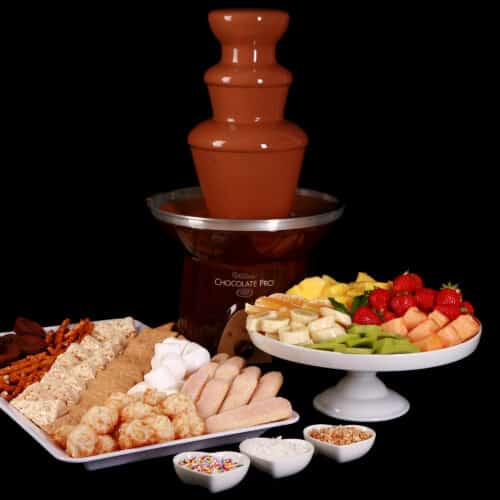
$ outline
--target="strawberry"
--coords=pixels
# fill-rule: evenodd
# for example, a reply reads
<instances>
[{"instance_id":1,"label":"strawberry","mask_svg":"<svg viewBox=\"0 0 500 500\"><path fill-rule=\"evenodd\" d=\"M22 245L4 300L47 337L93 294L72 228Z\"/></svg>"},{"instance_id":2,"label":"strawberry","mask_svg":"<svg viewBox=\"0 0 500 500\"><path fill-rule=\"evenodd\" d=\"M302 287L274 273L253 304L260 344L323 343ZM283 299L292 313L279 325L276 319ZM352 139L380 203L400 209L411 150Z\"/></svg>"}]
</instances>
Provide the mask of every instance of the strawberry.
<instances>
[{"instance_id":1,"label":"strawberry","mask_svg":"<svg viewBox=\"0 0 500 500\"><path fill-rule=\"evenodd\" d=\"M377 314L368 306L361 306L355 311L352 319L354 323L361 324L373 324L377 325L381 324L381 320Z\"/></svg>"},{"instance_id":2,"label":"strawberry","mask_svg":"<svg viewBox=\"0 0 500 500\"><path fill-rule=\"evenodd\" d=\"M387 310L384 310L383 313L383 320L384 322L392 320L397 318L396 314L391 311Z\"/></svg>"},{"instance_id":3,"label":"strawberry","mask_svg":"<svg viewBox=\"0 0 500 500\"><path fill-rule=\"evenodd\" d=\"M460 311L465 314L469 314L474 315L474 309L473 305L469 302L467 301L463 301L460 305Z\"/></svg>"},{"instance_id":4,"label":"strawberry","mask_svg":"<svg viewBox=\"0 0 500 500\"><path fill-rule=\"evenodd\" d=\"M443 305L455 305L459 306L461 304L462 300L461 294L459 289L458 289L457 285L447 284L442 286L441 290L437 293L436 300L436 304Z\"/></svg>"},{"instance_id":5,"label":"strawberry","mask_svg":"<svg viewBox=\"0 0 500 500\"><path fill-rule=\"evenodd\" d=\"M416 284L415 280L411 274L406 273L396 277L393 283L393 292L398 293L405 292L410 293L414 292L416 288Z\"/></svg>"},{"instance_id":6,"label":"strawberry","mask_svg":"<svg viewBox=\"0 0 500 500\"><path fill-rule=\"evenodd\" d=\"M416 287L417 291L419 288L423 288L423 281L421 277L418 274L414 273L408 273L408 275L412 277L415 282Z\"/></svg>"},{"instance_id":7,"label":"strawberry","mask_svg":"<svg viewBox=\"0 0 500 500\"><path fill-rule=\"evenodd\" d=\"M455 304L438 304L435 306L435 310L437 310L444 314L446 316L452 321L461 315L460 306Z\"/></svg>"},{"instance_id":8,"label":"strawberry","mask_svg":"<svg viewBox=\"0 0 500 500\"><path fill-rule=\"evenodd\" d=\"M391 294L388 290L380 289L376 289L369 293L368 301L369 305L373 308L378 311L385 311L388 307L389 302Z\"/></svg>"},{"instance_id":9,"label":"strawberry","mask_svg":"<svg viewBox=\"0 0 500 500\"><path fill-rule=\"evenodd\" d=\"M390 307L393 312L399 317L403 316L408 309L417 305L417 301L415 297L411 295L401 294L403 295L397 295L392 298L390 302Z\"/></svg>"},{"instance_id":10,"label":"strawberry","mask_svg":"<svg viewBox=\"0 0 500 500\"><path fill-rule=\"evenodd\" d=\"M428 288L417 288L415 293L415 297L417 302L417 307L426 312L431 311L434 307L436 294L435 290Z\"/></svg>"}]
</instances>

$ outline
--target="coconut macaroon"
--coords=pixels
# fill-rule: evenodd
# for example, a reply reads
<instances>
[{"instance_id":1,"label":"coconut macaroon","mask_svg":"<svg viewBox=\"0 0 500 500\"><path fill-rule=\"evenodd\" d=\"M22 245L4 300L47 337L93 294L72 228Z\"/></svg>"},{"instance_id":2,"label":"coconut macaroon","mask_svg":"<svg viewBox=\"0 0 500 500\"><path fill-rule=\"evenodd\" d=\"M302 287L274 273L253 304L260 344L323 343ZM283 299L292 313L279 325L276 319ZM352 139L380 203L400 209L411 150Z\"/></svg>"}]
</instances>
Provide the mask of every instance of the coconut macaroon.
<instances>
[{"instance_id":1,"label":"coconut macaroon","mask_svg":"<svg viewBox=\"0 0 500 500\"><path fill-rule=\"evenodd\" d=\"M63 448L69 456L77 458L161 443L201 435L205 430L204 422L197 413L193 403L182 395L173 395L166 398L156 391L150 390L141 395L133 396L123 393L114 393L107 398L104 405L94 406L87 411L76 426L68 425L61 425L52 436L55 442ZM146 404L145 399L154 404ZM168 405L163 404L169 399Z\"/></svg>"}]
</instances>

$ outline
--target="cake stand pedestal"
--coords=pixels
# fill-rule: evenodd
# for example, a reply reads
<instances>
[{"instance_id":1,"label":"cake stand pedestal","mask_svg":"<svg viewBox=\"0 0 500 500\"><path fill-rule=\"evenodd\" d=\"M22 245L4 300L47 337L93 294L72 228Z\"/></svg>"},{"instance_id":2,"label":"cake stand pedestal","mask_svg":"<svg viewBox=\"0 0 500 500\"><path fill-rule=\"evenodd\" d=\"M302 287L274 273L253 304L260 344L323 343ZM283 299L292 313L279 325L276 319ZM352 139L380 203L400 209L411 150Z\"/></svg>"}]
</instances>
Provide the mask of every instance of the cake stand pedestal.
<instances>
[{"instance_id":1,"label":"cake stand pedestal","mask_svg":"<svg viewBox=\"0 0 500 500\"><path fill-rule=\"evenodd\" d=\"M377 376L377 372L392 372L416 370L434 367L452 363L468 356L474 352L480 340L482 328L477 335L462 344L434 351L420 353L385 355L374 354L370 355L348 354L310 349L283 343L257 332L249 332L249 336L256 347L273 356L300 364L347 371L347 375L334 386L318 394L313 401L314 407L319 411L335 419L363 422L385 421L397 418L407 413L410 407L408 400L386 386Z\"/></svg>"},{"instance_id":2,"label":"cake stand pedestal","mask_svg":"<svg viewBox=\"0 0 500 500\"><path fill-rule=\"evenodd\" d=\"M364 422L390 420L404 415L411 408L408 400L386 386L377 376L375 372L363 372L351 371L334 386L317 395L313 401L314 407L322 413L341 420L352 420Z\"/></svg>"}]
</instances>

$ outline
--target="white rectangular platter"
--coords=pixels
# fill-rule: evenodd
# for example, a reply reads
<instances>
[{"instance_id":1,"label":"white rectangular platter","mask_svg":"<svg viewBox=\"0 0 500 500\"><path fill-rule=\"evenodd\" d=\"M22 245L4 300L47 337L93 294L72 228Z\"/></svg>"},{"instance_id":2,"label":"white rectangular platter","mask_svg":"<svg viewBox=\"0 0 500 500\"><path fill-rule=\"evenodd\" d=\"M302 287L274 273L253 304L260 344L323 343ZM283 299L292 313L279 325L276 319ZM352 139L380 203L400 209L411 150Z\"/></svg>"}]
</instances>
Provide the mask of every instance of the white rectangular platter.
<instances>
[{"instance_id":1,"label":"white rectangular platter","mask_svg":"<svg viewBox=\"0 0 500 500\"><path fill-rule=\"evenodd\" d=\"M193 451L241 442L245 439L262 435L266 430L296 423L300 418L296 412L287 420L246 428L172 441L159 444L115 452L83 458L71 458L50 439L48 435L13 407L5 400L0 397L0 409L12 419L48 452L56 459L64 462L82 464L89 470L95 470L155 458L177 454L186 451ZM136 320L136 329L141 330L147 326ZM1 336L13 332L3 332ZM47 330L58 327L46 327Z\"/></svg>"}]
</instances>

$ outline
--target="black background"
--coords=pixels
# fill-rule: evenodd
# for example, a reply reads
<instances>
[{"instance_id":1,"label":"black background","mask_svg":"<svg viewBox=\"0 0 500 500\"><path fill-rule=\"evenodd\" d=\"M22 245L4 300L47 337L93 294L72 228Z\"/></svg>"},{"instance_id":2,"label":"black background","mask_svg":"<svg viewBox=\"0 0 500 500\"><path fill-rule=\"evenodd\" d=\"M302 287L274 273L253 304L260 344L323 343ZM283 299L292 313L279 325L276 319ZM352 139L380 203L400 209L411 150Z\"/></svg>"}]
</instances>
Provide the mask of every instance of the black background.
<instances>
[{"instance_id":1,"label":"black background","mask_svg":"<svg viewBox=\"0 0 500 500\"><path fill-rule=\"evenodd\" d=\"M152 325L176 319L182 253L151 218L144 201L149 194L197 184L185 136L192 127L211 113L202 75L218 59L219 48L207 25L207 11L217 7L244 5L238 2L188 2L163 11L147 7L25 11L12 15L6 35L3 68L4 145L2 149L1 282L0 331L9 330L18 314L54 325L67 316L101 318L130 314ZM384 281L407 269L420 273L430 287L448 281L459 282L485 324L491 316L486 286L494 284L496 221L493 163L488 153L490 112L487 13L422 7L388 8L345 7L308 1L296 6L286 2L266 2L266 6L286 8L291 14L290 28L278 47L279 61L294 73L286 115L306 130L310 139L300 185L337 194L348 203L344 219L311 257L310 273L327 273L348 281L361 269ZM496 390L495 375L487 361L495 331L487 328L477 353L458 364L424 371L384 375L384 380L411 399L411 413L397 421L373 425L379 433L374 451L361 461L341 466L317 456L304 474L277 482L253 470L241 486L227 494L289 493L318 487L333 494L341 488L354 492L408 485L414 490L433 482L443 488L471 485L487 472L481 449L491 441L487 423L494 424L488 406ZM21 480L26 469L54 486L62 475L89 489L102 480L117 494L132 486L159 487L163 493L195 494L177 482L168 458L91 474L80 468L56 463L7 417L0 417L2 440L2 478ZM304 425L329 420L311 410L311 397L337 380L341 373L276 362L288 378L283 392L303 416L300 424L282 434L297 437Z\"/></svg>"}]
</instances>

